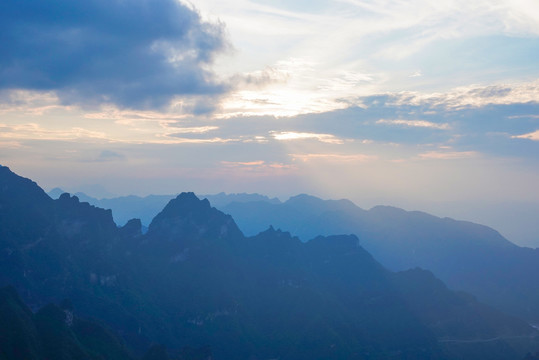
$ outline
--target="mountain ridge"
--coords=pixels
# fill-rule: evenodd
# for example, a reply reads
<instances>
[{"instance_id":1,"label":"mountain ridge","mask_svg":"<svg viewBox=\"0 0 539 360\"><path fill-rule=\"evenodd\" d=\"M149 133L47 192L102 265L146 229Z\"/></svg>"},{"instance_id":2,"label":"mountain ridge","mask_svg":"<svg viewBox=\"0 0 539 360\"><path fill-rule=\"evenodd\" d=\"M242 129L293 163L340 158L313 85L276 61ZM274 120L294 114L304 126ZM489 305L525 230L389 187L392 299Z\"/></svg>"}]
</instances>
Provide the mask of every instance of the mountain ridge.
<instances>
[{"instance_id":1,"label":"mountain ridge","mask_svg":"<svg viewBox=\"0 0 539 360\"><path fill-rule=\"evenodd\" d=\"M363 246L387 267L395 271L401 271L418 266L432 271L454 289L467 291L476 294L482 300L505 311L527 318L531 322L539 322L539 293L532 290L538 287L526 274L539 271L536 258L539 251L520 247L512 243L492 228L466 221L442 218L419 211L408 211L391 206L381 205L365 210L346 200L323 200L307 194L300 194L282 202L271 202L261 200L223 203L221 210L232 215L241 231L250 237L272 225L286 230L306 241L319 235L329 235L341 233L353 233L358 235ZM496 264L506 264L506 274ZM479 262L488 267L476 267ZM509 292L503 289L514 289Z\"/></svg>"},{"instance_id":2,"label":"mountain ridge","mask_svg":"<svg viewBox=\"0 0 539 360\"><path fill-rule=\"evenodd\" d=\"M411 291L407 298L397 284L407 289L398 276L387 270L370 255L352 234L317 238L305 243L286 232L270 228L254 237L245 237L239 229L220 237L222 224L238 229L227 221L234 220L192 194L186 193L173 200L146 235L140 233L140 222L134 221L122 228L113 227L110 212L93 208L68 195L45 203L53 221L37 236L43 238L31 249L16 248L10 253L0 246L0 254L8 260L15 255L17 265L5 274L4 281L13 281L24 297L43 303L69 297L81 314L103 319L140 353L147 350L152 341L158 339L171 348L211 346L216 359L274 358L303 359L339 359L343 358L398 359L472 359L469 348L463 349L437 339L452 333L447 325L434 329L446 310L434 307L433 317L422 319L406 300L423 294ZM492 334L500 335L508 333L528 339L526 344L517 344L509 338L500 338L480 351L494 359L519 359L525 352L536 349L535 330L520 320L507 321L505 315L493 310L483 317L479 311L482 305L473 300L458 303L454 311L467 323L466 309L477 315L476 322L495 324L490 327L475 327L466 336L483 338ZM433 305L435 291L425 291L425 303ZM452 298L456 295L448 289L444 296ZM427 289L433 285L426 281L419 284ZM8 204L2 199L10 194L3 193L0 204ZM67 225L73 232L61 231ZM23 220L31 225L32 219L27 217ZM79 214L87 214L88 219L81 219Z\"/></svg>"}]
</instances>

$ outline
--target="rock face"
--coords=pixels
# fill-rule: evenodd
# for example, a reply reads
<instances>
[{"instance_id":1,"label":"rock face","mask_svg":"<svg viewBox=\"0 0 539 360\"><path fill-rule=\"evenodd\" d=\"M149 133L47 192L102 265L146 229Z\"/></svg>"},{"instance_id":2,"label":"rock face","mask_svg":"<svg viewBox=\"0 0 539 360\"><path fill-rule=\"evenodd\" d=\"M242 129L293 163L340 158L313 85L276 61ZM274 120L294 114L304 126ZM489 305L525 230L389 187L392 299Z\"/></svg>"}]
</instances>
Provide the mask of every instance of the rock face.
<instances>
[{"instance_id":1,"label":"rock face","mask_svg":"<svg viewBox=\"0 0 539 360\"><path fill-rule=\"evenodd\" d=\"M517 359L539 346L535 341L536 332L522 321L503 314L477 302L473 297L452 292L429 272L418 269L408 273L394 273L387 270L366 251L354 235L317 237L305 243L285 232L271 228L253 237L245 237L230 216L212 208L207 200L199 200L193 193L183 193L171 201L152 222L147 234L142 234L140 221L132 220L120 229L114 225L110 211L96 208L65 193L56 200L49 199L37 185L2 168L0 174L0 184L10 189L0 192L3 237L0 244L0 285L13 284L33 309L68 298L80 316L99 318L117 332L141 355L155 342L164 343L176 357L187 359L194 356L205 358L212 353L215 359L281 358L288 359L476 359L479 352L484 359ZM83 358L91 353L86 344L68 325L68 312L45 306L42 320L59 325L66 321L57 335L73 345L76 338L83 345L81 352L69 344L68 358ZM17 310L21 317L19 324L32 324L33 315L27 310ZM28 349L31 349L40 327L29 327ZM148 356L166 358L160 347L153 347ZM84 329L93 333L90 325Z\"/></svg>"}]
</instances>

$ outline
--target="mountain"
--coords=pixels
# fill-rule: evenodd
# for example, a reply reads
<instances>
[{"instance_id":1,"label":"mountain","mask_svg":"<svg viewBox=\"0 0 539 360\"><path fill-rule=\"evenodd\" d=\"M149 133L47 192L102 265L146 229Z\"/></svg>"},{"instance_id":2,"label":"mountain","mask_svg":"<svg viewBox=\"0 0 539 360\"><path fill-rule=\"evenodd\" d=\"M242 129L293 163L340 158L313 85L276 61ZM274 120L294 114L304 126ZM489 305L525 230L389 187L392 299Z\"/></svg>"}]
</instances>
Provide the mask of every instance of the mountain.
<instances>
[{"instance_id":1,"label":"mountain","mask_svg":"<svg viewBox=\"0 0 539 360\"><path fill-rule=\"evenodd\" d=\"M47 192L47 194L53 199L57 199L64 193L66 193L67 192L58 187L56 187Z\"/></svg>"},{"instance_id":2,"label":"mountain","mask_svg":"<svg viewBox=\"0 0 539 360\"><path fill-rule=\"evenodd\" d=\"M537 331L519 319L504 314L478 302L472 296L451 291L430 273L419 269L403 273L389 272L360 245L357 237L352 235L316 237L306 242L272 227L253 237L244 237L232 217L212 207L208 200L199 200L193 193L183 193L170 201L151 223L146 234L142 234L140 221L134 220L119 228L113 223L111 211L100 209L67 194L53 201L34 183L13 173L6 168L0 168L0 211L3 233L9 235L0 242L2 285L13 285L33 310L68 298L81 318L97 318L118 333L137 354L164 355L151 343L162 343L168 347L172 356L187 358L193 354L189 349L210 349L215 359L476 359L478 353L489 359L521 359L527 352L539 349ZM3 218L8 214L20 214L21 218L14 216Z\"/></svg>"},{"instance_id":3,"label":"mountain","mask_svg":"<svg viewBox=\"0 0 539 360\"><path fill-rule=\"evenodd\" d=\"M136 218L140 219L144 227L148 227L153 219L163 208L168 202L178 195L150 195L145 197L133 196L135 195L111 198L96 199L81 192L73 194L78 197L81 202L86 202L97 207L112 210L114 221L119 225L124 225L131 219ZM237 202L241 203L246 202L260 201L267 202L271 204L278 204L281 202L276 198L270 198L264 195L243 193L233 194L226 194L222 192L214 195L199 195L202 199L206 198L217 208L223 207L233 202ZM47 193L51 198L56 199L65 191L59 188L55 188Z\"/></svg>"},{"instance_id":4,"label":"mountain","mask_svg":"<svg viewBox=\"0 0 539 360\"><path fill-rule=\"evenodd\" d=\"M34 314L21 300L13 287L0 288L0 351L0 358L7 360L26 359L38 360L43 359L70 359L99 360L103 359L118 360L132 360L133 358L121 340L107 328L97 322L81 319L73 315L72 309L59 307L53 304L48 304Z\"/></svg>"},{"instance_id":5,"label":"mountain","mask_svg":"<svg viewBox=\"0 0 539 360\"><path fill-rule=\"evenodd\" d=\"M377 206L367 211L346 200L323 200L307 195L298 195L281 204L269 204L264 202L232 203L221 209L233 216L242 230L247 234L254 234L270 225L289 230L304 241L318 234L322 235L352 233L358 236L362 245L385 266L394 271L400 271L416 267L429 269L451 288L474 293L480 300L503 310L525 318L532 322L539 322L539 278L528 274L539 274L539 250L520 247L512 243L491 228L469 222L437 217L418 211L408 211L388 206Z\"/></svg>"},{"instance_id":6,"label":"mountain","mask_svg":"<svg viewBox=\"0 0 539 360\"><path fill-rule=\"evenodd\" d=\"M48 304L34 313L25 305L13 287L8 286L0 289L0 359L7 360L46 360L50 359L111 360L133 360L137 359L117 334L99 321L79 318L69 301L63 301L62 305ZM143 357L142 360L206 360L211 359L211 350L207 348L196 349L192 348L182 348L178 355L171 357L165 347L161 345L152 345Z\"/></svg>"}]
</instances>

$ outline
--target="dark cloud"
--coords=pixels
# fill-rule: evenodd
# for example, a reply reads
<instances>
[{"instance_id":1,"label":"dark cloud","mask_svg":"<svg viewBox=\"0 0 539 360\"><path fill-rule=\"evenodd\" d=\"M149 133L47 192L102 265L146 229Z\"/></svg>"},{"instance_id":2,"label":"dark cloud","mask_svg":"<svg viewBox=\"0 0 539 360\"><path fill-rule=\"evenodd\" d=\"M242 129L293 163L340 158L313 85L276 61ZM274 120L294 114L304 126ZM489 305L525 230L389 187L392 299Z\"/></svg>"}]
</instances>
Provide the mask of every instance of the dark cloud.
<instances>
[{"instance_id":1,"label":"dark cloud","mask_svg":"<svg viewBox=\"0 0 539 360\"><path fill-rule=\"evenodd\" d=\"M122 107L153 108L165 106L174 95L207 95L220 94L223 90L207 67L215 55L227 47L222 25L203 22L197 12L176 0L89 0L83 1L61 0L7 0L0 3L0 89L56 90L64 103L93 104L112 102Z\"/></svg>"}]
</instances>

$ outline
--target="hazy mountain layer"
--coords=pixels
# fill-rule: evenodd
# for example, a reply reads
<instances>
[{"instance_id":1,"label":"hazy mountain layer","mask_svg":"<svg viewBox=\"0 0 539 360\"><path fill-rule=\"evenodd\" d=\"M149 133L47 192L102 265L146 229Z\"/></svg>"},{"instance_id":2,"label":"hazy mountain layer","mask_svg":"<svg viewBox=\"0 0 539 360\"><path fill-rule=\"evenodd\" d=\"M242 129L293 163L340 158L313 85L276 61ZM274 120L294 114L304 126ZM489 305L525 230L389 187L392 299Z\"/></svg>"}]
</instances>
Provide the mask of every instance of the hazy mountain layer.
<instances>
[{"instance_id":1,"label":"hazy mountain layer","mask_svg":"<svg viewBox=\"0 0 539 360\"><path fill-rule=\"evenodd\" d=\"M13 287L0 288L0 359L7 360L47 360L51 359L104 360L134 360L138 358L129 350L119 336L99 321L83 319L79 318L68 301L64 301L62 306L51 304L46 305L34 314L22 301ZM171 358L163 345L152 345L141 360L211 360L211 351L207 348L194 349L190 348L183 348Z\"/></svg>"},{"instance_id":2,"label":"hazy mountain layer","mask_svg":"<svg viewBox=\"0 0 539 360\"><path fill-rule=\"evenodd\" d=\"M128 343L143 353L152 342L161 342L172 348L210 346L216 359L476 359L478 352L490 359L519 359L528 351L537 349L536 331L522 321L503 314L479 303L471 296L450 291L429 272L418 269L403 273L392 273L379 264L360 244L356 236L317 237L305 243L287 233L271 228L251 238L245 238L232 218L211 207L207 200L199 200L193 193L183 193L168 203L150 224L147 234L142 234L140 221L131 221L121 228L115 227L111 212L91 206L65 194L57 200L50 199L34 182L18 177L3 166L0 170L0 218L3 222L0 243L1 284L13 284L34 309L68 297L80 314L101 319L121 334Z\"/></svg>"},{"instance_id":3,"label":"hazy mountain layer","mask_svg":"<svg viewBox=\"0 0 539 360\"><path fill-rule=\"evenodd\" d=\"M387 206L378 206L368 210L363 210L347 200L322 200L312 196L304 195L293 197L284 203L255 194L245 195L229 195L219 194L214 196L205 196L211 201L217 201L217 208L232 215L243 232L248 235L256 235L271 225L290 232L304 241L319 235L344 234L355 234L360 238L361 244L389 269L400 271L415 267L421 267L432 271L452 288L471 292L485 302L534 322L539 322L539 279L528 274L539 273L539 251L514 245L491 228L469 222L437 217L418 211L409 211ZM117 222L124 223L128 217L137 217L145 219L142 223L147 225L172 196L162 198L150 196L145 198L132 197L100 200L84 197L90 203L112 209Z\"/></svg>"},{"instance_id":4,"label":"hazy mountain layer","mask_svg":"<svg viewBox=\"0 0 539 360\"><path fill-rule=\"evenodd\" d=\"M13 287L0 288L0 358L7 360L25 359L30 360L65 359L98 360L102 359L119 360L129 360L133 359L120 339L99 323L81 319L74 315L71 309L63 308L50 304L41 308L35 315L20 299Z\"/></svg>"},{"instance_id":5,"label":"hazy mountain layer","mask_svg":"<svg viewBox=\"0 0 539 360\"><path fill-rule=\"evenodd\" d=\"M121 226L127 223L130 219L137 218L141 220L143 226L147 227L153 219L165 206L168 202L178 195L152 195L141 197L132 195L120 197L97 199L80 192L73 194L78 197L81 202L86 202L97 207L108 209L112 209L114 221ZM262 201L277 205L281 202L276 198L270 198L264 195L240 193L241 194L230 194L220 193L213 195L198 195L202 199L207 198L214 207L219 208L223 207L233 202L245 202ZM51 198L56 199L65 191L59 188L53 188L48 194Z\"/></svg>"},{"instance_id":6,"label":"hazy mountain layer","mask_svg":"<svg viewBox=\"0 0 539 360\"><path fill-rule=\"evenodd\" d=\"M534 322L539 321L539 278L530 274L539 274L539 250L520 247L510 242L493 229L469 222L437 217L418 211L409 211L387 206L378 206L366 211L345 200L323 200L307 195L298 195L281 204L270 204L266 202L232 203L221 209L236 219L240 228L248 234L253 234L271 224L279 228L285 229L304 240L317 235L340 234L356 234L365 248L384 265L390 269L397 271L419 266L430 270L452 288L471 292L485 302Z\"/></svg>"}]
</instances>

